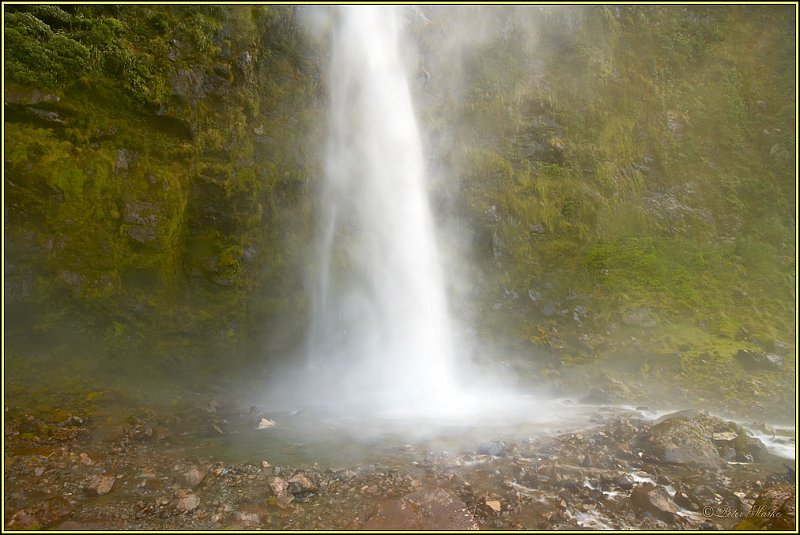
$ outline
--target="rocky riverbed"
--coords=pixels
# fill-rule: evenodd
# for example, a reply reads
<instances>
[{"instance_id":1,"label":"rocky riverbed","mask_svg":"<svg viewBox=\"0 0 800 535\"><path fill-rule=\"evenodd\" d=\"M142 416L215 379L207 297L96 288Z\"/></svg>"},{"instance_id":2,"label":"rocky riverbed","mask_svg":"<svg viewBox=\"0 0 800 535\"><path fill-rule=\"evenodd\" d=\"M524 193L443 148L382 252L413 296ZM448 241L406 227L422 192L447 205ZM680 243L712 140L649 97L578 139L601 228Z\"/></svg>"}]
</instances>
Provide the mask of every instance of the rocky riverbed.
<instances>
[{"instance_id":1,"label":"rocky riverbed","mask_svg":"<svg viewBox=\"0 0 800 535\"><path fill-rule=\"evenodd\" d=\"M639 411L597 407L582 428L511 440L503 438L445 450L420 442L391 447L382 461L335 466L312 462L278 462L267 453L255 462L235 462L191 448L192 443L233 434L238 426L255 427L263 416L252 408L214 401L168 410L138 409L122 417L114 407L91 412L62 410L49 417L40 412L7 406L5 412L4 526L9 529L110 530L151 529L337 529L615 529L795 529L795 460L774 455L753 433L739 424L696 411L681 411L650 420ZM761 432L794 445L794 430L765 428Z\"/></svg>"}]
</instances>

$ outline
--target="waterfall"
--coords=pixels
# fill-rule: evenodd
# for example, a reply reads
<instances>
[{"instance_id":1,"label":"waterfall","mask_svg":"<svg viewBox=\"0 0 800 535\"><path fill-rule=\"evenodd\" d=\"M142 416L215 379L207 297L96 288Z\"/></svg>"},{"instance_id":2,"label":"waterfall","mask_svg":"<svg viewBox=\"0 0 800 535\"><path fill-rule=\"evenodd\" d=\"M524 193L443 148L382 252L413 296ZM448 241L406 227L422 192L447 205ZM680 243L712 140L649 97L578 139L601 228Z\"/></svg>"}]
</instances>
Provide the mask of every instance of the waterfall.
<instances>
[{"instance_id":1,"label":"waterfall","mask_svg":"<svg viewBox=\"0 0 800 535\"><path fill-rule=\"evenodd\" d=\"M447 400L453 387L453 343L435 227L428 200L424 157L407 76L401 55L400 26L397 8L390 6L339 6L335 17L330 77L330 121L325 160L325 180L321 195L321 219L312 303L312 323L309 338L309 366L339 388L337 396L382 407L427 411Z\"/></svg>"}]
</instances>

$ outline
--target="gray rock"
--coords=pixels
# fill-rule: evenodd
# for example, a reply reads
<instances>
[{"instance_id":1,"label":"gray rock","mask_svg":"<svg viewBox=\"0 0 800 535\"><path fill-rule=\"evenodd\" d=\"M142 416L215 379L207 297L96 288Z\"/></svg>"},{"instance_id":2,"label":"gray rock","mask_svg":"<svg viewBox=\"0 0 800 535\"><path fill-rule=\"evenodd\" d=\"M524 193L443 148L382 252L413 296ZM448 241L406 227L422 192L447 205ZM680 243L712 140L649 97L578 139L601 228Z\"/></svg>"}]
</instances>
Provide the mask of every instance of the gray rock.
<instances>
[{"instance_id":1,"label":"gray rock","mask_svg":"<svg viewBox=\"0 0 800 535\"><path fill-rule=\"evenodd\" d=\"M652 428L649 433L638 439L638 446L651 458L659 462L670 464L684 464L693 463L705 466L719 467L723 464L717 448L712 441L714 428L726 423L710 416L695 416L690 413L679 413L668 417L662 417Z\"/></svg>"},{"instance_id":2,"label":"gray rock","mask_svg":"<svg viewBox=\"0 0 800 535\"><path fill-rule=\"evenodd\" d=\"M161 220L163 211L161 207L152 203L131 199L127 199L125 203L123 215L123 220L126 225L126 232L130 239L138 243L157 248L159 248L159 227Z\"/></svg>"},{"instance_id":3,"label":"gray rock","mask_svg":"<svg viewBox=\"0 0 800 535\"><path fill-rule=\"evenodd\" d=\"M136 158L136 153L124 148L119 148L116 153L115 166L114 171L119 175L126 176L131 168Z\"/></svg>"},{"instance_id":4,"label":"gray rock","mask_svg":"<svg viewBox=\"0 0 800 535\"><path fill-rule=\"evenodd\" d=\"M39 109L30 107L32 108L27 108L27 110L39 119L45 122L59 124L64 124L65 122L57 112Z\"/></svg>"},{"instance_id":5,"label":"gray rock","mask_svg":"<svg viewBox=\"0 0 800 535\"><path fill-rule=\"evenodd\" d=\"M498 457L505 456L506 452L506 444L501 441L490 441L492 442L483 443L479 445L477 449L477 453L481 455L489 455Z\"/></svg>"},{"instance_id":6,"label":"gray rock","mask_svg":"<svg viewBox=\"0 0 800 535\"><path fill-rule=\"evenodd\" d=\"M750 371L768 371L780 369L783 358L776 354L767 354L762 352L744 349L740 349L734 356L735 359L743 369Z\"/></svg>"}]
</instances>

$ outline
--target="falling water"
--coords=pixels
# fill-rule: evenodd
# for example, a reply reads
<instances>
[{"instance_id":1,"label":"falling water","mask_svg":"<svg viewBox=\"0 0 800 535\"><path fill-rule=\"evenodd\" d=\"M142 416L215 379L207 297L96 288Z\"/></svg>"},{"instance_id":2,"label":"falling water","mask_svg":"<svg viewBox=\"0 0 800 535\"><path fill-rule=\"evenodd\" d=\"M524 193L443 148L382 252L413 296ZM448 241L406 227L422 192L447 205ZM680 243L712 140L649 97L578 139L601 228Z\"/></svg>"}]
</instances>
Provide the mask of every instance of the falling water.
<instances>
[{"instance_id":1,"label":"falling water","mask_svg":"<svg viewBox=\"0 0 800 535\"><path fill-rule=\"evenodd\" d=\"M453 390L453 344L435 228L427 197L424 158L407 77L402 60L397 9L389 6L342 6L336 13L330 83L331 94L330 129L326 155L325 184L321 198L323 218L321 227L308 364L339 389L337 400L344 398L379 409L426 410L441 406Z\"/></svg>"}]
</instances>

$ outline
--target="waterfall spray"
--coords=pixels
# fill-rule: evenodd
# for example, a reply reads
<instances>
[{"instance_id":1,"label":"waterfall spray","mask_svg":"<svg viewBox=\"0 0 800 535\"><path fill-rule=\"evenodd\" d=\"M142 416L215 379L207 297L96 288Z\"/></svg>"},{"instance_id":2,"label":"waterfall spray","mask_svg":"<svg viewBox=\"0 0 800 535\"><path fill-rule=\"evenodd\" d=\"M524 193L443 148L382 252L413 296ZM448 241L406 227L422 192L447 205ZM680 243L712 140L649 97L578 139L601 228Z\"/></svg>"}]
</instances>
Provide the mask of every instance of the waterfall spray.
<instances>
[{"instance_id":1,"label":"waterfall spray","mask_svg":"<svg viewBox=\"0 0 800 535\"><path fill-rule=\"evenodd\" d=\"M428 202L424 158L410 91L401 55L397 8L389 6L339 6L334 27L331 72L331 109L319 234L317 271L312 300L314 309L309 344L309 365L340 389L339 395L358 402L367 400L384 408L428 411L446 401L453 389L453 343L434 223Z\"/></svg>"}]
</instances>

